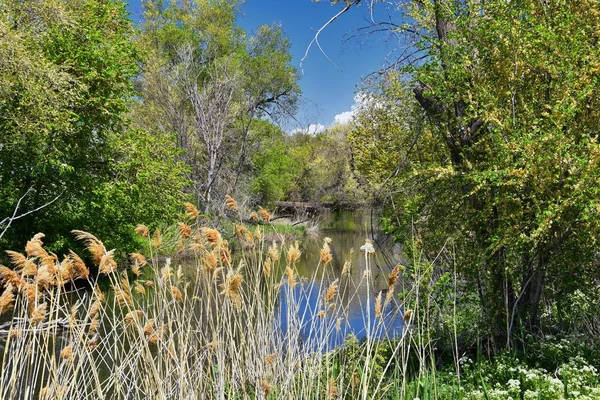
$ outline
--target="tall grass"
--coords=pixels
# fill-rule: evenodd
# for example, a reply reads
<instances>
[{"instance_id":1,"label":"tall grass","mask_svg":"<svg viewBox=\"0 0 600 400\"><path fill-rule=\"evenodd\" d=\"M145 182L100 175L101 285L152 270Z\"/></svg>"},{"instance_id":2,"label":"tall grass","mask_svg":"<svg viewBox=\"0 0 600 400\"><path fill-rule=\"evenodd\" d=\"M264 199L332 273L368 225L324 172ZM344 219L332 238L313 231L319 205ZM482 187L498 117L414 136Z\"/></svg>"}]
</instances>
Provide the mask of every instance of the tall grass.
<instances>
[{"instance_id":1,"label":"tall grass","mask_svg":"<svg viewBox=\"0 0 600 400\"><path fill-rule=\"evenodd\" d=\"M239 254L232 258L228 242L214 229L196 226L197 212L188 205L189 222L179 224L179 245L193 255L192 268L173 265L170 259L156 256L161 246L161 235L140 225L135 231L147 240L150 257L134 253L127 268L116 266L114 251L106 249L101 240L86 232L74 231L75 236L85 244L97 275L92 276L80 257L73 252L61 259L43 248L40 234L27 244L25 254L10 253L16 270L0 267L0 275L5 288L0 300L0 309L9 317L1 330L3 349L0 377L1 398L146 399L237 399L241 398L278 399L436 398L435 363L427 308L410 310L408 304L423 305L429 300L420 298L424 279L432 279L432 272L414 269L411 280L403 279L403 266L391 270L385 292L372 292L374 247L368 240L361 249L366 269L356 272L348 261L340 275L333 271L329 239L324 240L317 272L309 278L298 277L295 267L301 251L297 244L266 244L261 229L251 230L240 225L236 230L237 240L244 243ZM336 345L347 330L350 304L361 302L366 330L364 340L350 339L344 346ZM397 338L387 335L390 318L402 318L405 325ZM318 299L314 311L306 307L306 299L318 290ZM100 291L101 281L108 282L109 289ZM402 304L395 299L402 292Z\"/></svg>"}]
</instances>

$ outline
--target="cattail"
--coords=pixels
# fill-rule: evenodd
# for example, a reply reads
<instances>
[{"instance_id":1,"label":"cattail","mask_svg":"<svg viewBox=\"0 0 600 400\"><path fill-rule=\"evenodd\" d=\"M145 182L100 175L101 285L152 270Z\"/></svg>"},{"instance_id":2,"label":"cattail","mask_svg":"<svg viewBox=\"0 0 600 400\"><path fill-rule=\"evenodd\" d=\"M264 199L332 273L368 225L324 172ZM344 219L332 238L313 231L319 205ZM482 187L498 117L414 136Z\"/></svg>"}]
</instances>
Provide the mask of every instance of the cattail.
<instances>
[{"instance_id":1,"label":"cattail","mask_svg":"<svg viewBox=\"0 0 600 400\"><path fill-rule=\"evenodd\" d=\"M192 228L190 226L183 222L179 222L177 225L179 230L179 233L180 237L186 239L190 237L192 232Z\"/></svg>"},{"instance_id":2,"label":"cattail","mask_svg":"<svg viewBox=\"0 0 600 400\"><path fill-rule=\"evenodd\" d=\"M195 205L189 202L184 203L185 211L185 215L190 218L196 220L199 216L199 212Z\"/></svg>"},{"instance_id":3,"label":"cattail","mask_svg":"<svg viewBox=\"0 0 600 400\"><path fill-rule=\"evenodd\" d=\"M258 220L259 218L257 213L256 212L252 212L249 217L252 222L254 223L258 222Z\"/></svg>"},{"instance_id":4,"label":"cattail","mask_svg":"<svg viewBox=\"0 0 600 400\"><path fill-rule=\"evenodd\" d=\"M332 283L330 284L326 291L325 298L325 300L326 304L330 303L334 299L338 289L338 285L339 279L337 279Z\"/></svg>"},{"instance_id":5,"label":"cattail","mask_svg":"<svg viewBox=\"0 0 600 400\"><path fill-rule=\"evenodd\" d=\"M240 295L241 284L243 279L242 275L232 270L228 272L225 280L221 286L222 290L221 293L231 300L239 307L241 306L241 293Z\"/></svg>"},{"instance_id":6,"label":"cattail","mask_svg":"<svg viewBox=\"0 0 600 400\"><path fill-rule=\"evenodd\" d=\"M411 309L408 309L404 312L403 319L405 322L409 322L412 316L413 312Z\"/></svg>"},{"instance_id":7,"label":"cattail","mask_svg":"<svg viewBox=\"0 0 600 400\"><path fill-rule=\"evenodd\" d=\"M262 207L259 207L259 208L258 212L261 218L264 222L269 222L271 218L271 216L269 212Z\"/></svg>"},{"instance_id":8,"label":"cattail","mask_svg":"<svg viewBox=\"0 0 600 400\"><path fill-rule=\"evenodd\" d=\"M136 293L143 295L147 294L146 293L145 287L140 284L136 282L134 285L134 289Z\"/></svg>"},{"instance_id":9,"label":"cattail","mask_svg":"<svg viewBox=\"0 0 600 400\"><path fill-rule=\"evenodd\" d=\"M172 296L175 301L180 301L183 299L183 295L182 293L177 287L173 286L171 289L172 292Z\"/></svg>"},{"instance_id":10,"label":"cattail","mask_svg":"<svg viewBox=\"0 0 600 400\"><path fill-rule=\"evenodd\" d=\"M266 278L269 278L271 273L271 260L270 258L266 258L263 265L263 272Z\"/></svg>"},{"instance_id":11,"label":"cattail","mask_svg":"<svg viewBox=\"0 0 600 400\"><path fill-rule=\"evenodd\" d=\"M14 302L15 297L13 291L13 286L9 284L4 291L0 297L0 315L3 314L13 308Z\"/></svg>"},{"instance_id":12,"label":"cattail","mask_svg":"<svg viewBox=\"0 0 600 400\"><path fill-rule=\"evenodd\" d=\"M286 268L286 272L288 285L292 288L294 288L296 285L297 283L294 272L289 266L287 267Z\"/></svg>"},{"instance_id":13,"label":"cattail","mask_svg":"<svg viewBox=\"0 0 600 400\"><path fill-rule=\"evenodd\" d=\"M74 278L77 279L85 279L85 280L89 279L89 270L86 266L83 260L74 252L71 249L69 252L69 257L71 258L74 271Z\"/></svg>"},{"instance_id":14,"label":"cattail","mask_svg":"<svg viewBox=\"0 0 600 400\"><path fill-rule=\"evenodd\" d=\"M143 311L139 310L134 310L127 313L124 318L124 323L129 324L134 321L137 321L144 316L144 315Z\"/></svg>"},{"instance_id":15,"label":"cattail","mask_svg":"<svg viewBox=\"0 0 600 400\"><path fill-rule=\"evenodd\" d=\"M206 272L210 273L214 271L217 268L218 264L218 260L217 255L216 255L214 250L211 252L207 253L205 257L202 258L202 262L203 268Z\"/></svg>"},{"instance_id":16,"label":"cattail","mask_svg":"<svg viewBox=\"0 0 600 400\"><path fill-rule=\"evenodd\" d=\"M135 228L135 233L142 237L147 238L150 236L150 232L149 228L145 225L141 224L138 224Z\"/></svg>"},{"instance_id":17,"label":"cattail","mask_svg":"<svg viewBox=\"0 0 600 400\"><path fill-rule=\"evenodd\" d=\"M162 242L162 238L161 234L160 229L156 229L152 235L151 244L153 247L158 248L161 246Z\"/></svg>"},{"instance_id":18,"label":"cattail","mask_svg":"<svg viewBox=\"0 0 600 400\"><path fill-rule=\"evenodd\" d=\"M226 200L225 205L225 209L228 210L237 210L238 205L236 200L231 197L230 195L226 195L225 198Z\"/></svg>"},{"instance_id":19,"label":"cattail","mask_svg":"<svg viewBox=\"0 0 600 400\"><path fill-rule=\"evenodd\" d=\"M40 240L46 236L42 233L37 233L31 240L26 243L25 251L28 257L40 257L48 254L42 247L42 241Z\"/></svg>"},{"instance_id":20,"label":"cattail","mask_svg":"<svg viewBox=\"0 0 600 400\"><path fill-rule=\"evenodd\" d=\"M203 227L202 229L201 227L201 231L207 241L210 243L216 244L221 242L221 237L220 233L216 230L211 228Z\"/></svg>"},{"instance_id":21,"label":"cattail","mask_svg":"<svg viewBox=\"0 0 600 400\"><path fill-rule=\"evenodd\" d=\"M321 263L325 266L329 264L333 259L330 249L329 244L325 242L320 252L320 257Z\"/></svg>"},{"instance_id":22,"label":"cattail","mask_svg":"<svg viewBox=\"0 0 600 400\"><path fill-rule=\"evenodd\" d=\"M388 289L391 289L397 282L399 275L401 265L397 264L392 270L389 275L388 278Z\"/></svg>"},{"instance_id":23,"label":"cattail","mask_svg":"<svg viewBox=\"0 0 600 400\"><path fill-rule=\"evenodd\" d=\"M288 265L293 265L299 260L301 253L299 249L299 245L297 240L294 244L290 245L289 250L288 248L287 259Z\"/></svg>"},{"instance_id":24,"label":"cattail","mask_svg":"<svg viewBox=\"0 0 600 400\"><path fill-rule=\"evenodd\" d=\"M375 318L381 317L382 309L382 292L380 291L376 299L375 304Z\"/></svg>"},{"instance_id":25,"label":"cattail","mask_svg":"<svg viewBox=\"0 0 600 400\"><path fill-rule=\"evenodd\" d=\"M112 251L107 252L104 254L102 256L99 263L99 272L102 274L108 275L109 274L117 269L117 265L113 257L114 251L115 250L110 250Z\"/></svg>"},{"instance_id":26,"label":"cattail","mask_svg":"<svg viewBox=\"0 0 600 400\"><path fill-rule=\"evenodd\" d=\"M78 230L73 230L72 232L77 240L81 240L85 242L88 250L92 255L93 260L97 264L101 264L102 258L105 254L106 250L102 242L93 235L87 232Z\"/></svg>"},{"instance_id":27,"label":"cattail","mask_svg":"<svg viewBox=\"0 0 600 400\"><path fill-rule=\"evenodd\" d=\"M71 359L73 354L72 355L73 346L74 345L70 344L69 345L63 348L60 353L60 357L65 360Z\"/></svg>"},{"instance_id":28,"label":"cattail","mask_svg":"<svg viewBox=\"0 0 600 400\"><path fill-rule=\"evenodd\" d=\"M31 315L30 321L32 326L36 326L40 323L44 321L48 304L47 303L43 303L34 308L34 309Z\"/></svg>"}]
</instances>

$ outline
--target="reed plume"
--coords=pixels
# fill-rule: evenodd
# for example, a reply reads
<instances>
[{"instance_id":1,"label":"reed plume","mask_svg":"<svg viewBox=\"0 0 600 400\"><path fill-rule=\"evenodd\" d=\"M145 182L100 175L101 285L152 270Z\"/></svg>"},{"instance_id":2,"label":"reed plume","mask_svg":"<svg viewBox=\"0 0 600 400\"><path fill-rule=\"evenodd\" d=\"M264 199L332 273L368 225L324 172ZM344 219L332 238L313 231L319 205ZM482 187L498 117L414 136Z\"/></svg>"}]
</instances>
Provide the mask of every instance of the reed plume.
<instances>
[{"instance_id":1,"label":"reed plume","mask_svg":"<svg viewBox=\"0 0 600 400\"><path fill-rule=\"evenodd\" d=\"M10 258L13 265L18 269L22 269L24 268L28 261L27 257L24 255L18 252L10 250L9 250L4 251L9 255L9 259Z\"/></svg>"},{"instance_id":2,"label":"reed plume","mask_svg":"<svg viewBox=\"0 0 600 400\"><path fill-rule=\"evenodd\" d=\"M72 359L73 353L73 344L69 344L61 350L60 355L61 358L65 360L67 360Z\"/></svg>"},{"instance_id":3,"label":"reed plume","mask_svg":"<svg viewBox=\"0 0 600 400\"><path fill-rule=\"evenodd\" d=\"M292 288L294 288L295 287L297 283L295 275L293 270L289 267L290 266L286 267L286 272L288 285Z\"/></svg>"},{"instance_id":4,"label":"reed plume","mask_svg":"<svg viewBox=\"0 0 600 400\"><path fill-rule=\"evenodd\" d=\"M238 308L241 307L241 296L240 291L243 278L241 274L235 271L231 270L227 273L225 281L221 285L222 290L221 293L222 294L236 304Z\"/></svg>"},{"instance_id":5,"label":"reed plume","mask_svg":"<svg viewBox=\"0 0 600 400\"><path fill-rule=\"evenodd\" d=\"M294 244L290 245L287 255L287 261L288 265L294 265L299 259L301 255L301 251L299 250L299 246L298 241L295 241Z\"/></svg>"},{"instance_id":6,"label":"reed plume","mask_svg":"<svg viewBox=\"0 0 600 400\"><path fill-rule=\"evenodd\" d=\"M266 258L263 265L263 272L265 277L268 278L270 277L271 271L271 258Z\"/></svg>"},{"instance_id":7,"label":"reed plume","mask_svg":"<svg viewBox=\"0 0 600 400\"><path fill-rule=\"evenodd\" d=\"M320 257L321 263L325 266L326 266L331 263L333 259L330 248L329 243L325 242L320 252Z\"/></svg>"},{"instance_id":8,"label":"reed plume","mask_svg":"<svg viewBox=\"0 0 600 400\"><path fill-rule=\"evenodd\" d=\"M105 246L100 240L90 233L84 231L78 230L73 230L71 231L75 236L76 240L83 241L86 245L87 250L90 252L95 263L99 265L101 263L102 259L106 252Z\"/></svg>"},{"instance_id":9,"label":"reed plume","mask_svg":"<svg viewBox=\"0 0 600 400\"><path fill-rule=\"evenodd\" d=\"M172 292L172 296L175 301L180 301L183 299L183 295L182 293L177 287L173 286L172 286L171 290Z\"/></svg>"},{"instance_id":10,"label":"reed plume","mask_svg":"<svg viewBox=\"0 0 600 400\"><path fill-rule=\"evenodd\" d=\"M208 228L209 227L204 227L200 229L205 239L206 240L210 243L214 244L218 244L222 241L221 235L216 229Z\"/></svg>"},{"instance_id":11,"label":"reed plume","mask_svg":"<svg viewBox=\"0 0 600 400\"><path fill-rule=\"evenodd\" d=\"M186 239L190 238L192 232L192 228L184 222L180 222L176 225L178 226L179 234L180 237Z\"/></svg>"},{"instance_id":12,"label":"reed plume","mask_svg":"<svg viewBox=\"0 0 600 400\"><path fill-rule=\"evenodd\" d=\"M43 303L35 307L31 314L30 318L30 322L32 326L36 326L45 320L46 314L46 312L48 305L47 303Z\"/></svg>"},{"instance_id":13,"label":"reed plume","mask_svg":"<svg viewBox=\"0 0 600 400\"><path fill-rule=\"evenodd\" d=\"M275 241L268 249L268 255L273 262L277 262L280 258L280 252L277 246L277 244Z\"/></svg>"},{"instance_id":14,"label":"reed plume","mask_svg":"<svg viewBox=\"0 0 600 400\"><path fill-rule=\"evenodd\" d=\"M184 203L185 211L185 215L190 218L196 220L199 216L200 214L198 210L195 205L189 202Z\"/></svg>"},{"instance_id":15,"label":"reed plume","mask_svg":"<svg viewBox=\"0 0 600 400\"><path fill-rule=\"evenodd\" d=\"M156 229L152 235L151 244L154 248L158 248L161 246L162 242L162 237L160 229Z\"/></svg>"},{"instance_id":16,"label":"reed plume","mask_svg":"<svg viewBox=\"0 0 600 400\"><path fill-rule=\"evenodd\" d=\"M238 206L237 201L234 199L229 195L225 195L225 209L228 210L233 210L233 211L237 210Z\"/></svg>"},{"instance_id":17,"label":"reed plume","mask_svg":"<svg viewBox=\"0 0 600 400\"><path fill-rule=\"evenodd\" d=\"M114 249L108 252L107 252L101 256L99 264L99 272L102 274L108 275L109 274L117 269L117 265L113 257L114 251Z\"/></svg>"},{"instance_id":18,"label":"reed plume","mask_svg":"<svg viewBox=\"0 0 600 400\"><path fill-rule=\"evenodd\" d=\"M0 264L0 280L6 285L11 285L18 288L22 287L25 282L16 272Z\"/></svg>"},{"instance_id":19,"label":"reed plume","mask_svg":"<svg viewBox=\"0 0 600 400\"><path fill-rule=\"evenodd\" d=\"M375 318L377 318L381 317L382 311L382 292L380 291L376 299L375 304Z\"/></svg>"},{"instance_id":20,"label":"reed plume","mask_svg":"<svg viewBox=\"0 0 600 400\"><path fill-rule=\"evenodd\" d=\"M149 229L146 225L140 224L138 224L135 228L135 232L140 236L145 238L149 238L150 234L150 230Z\"/></svg>"},{"instance_id":21,"label":"reed plume","mask_svg":"<svg viewBox=\"0 0 600 400\"><path fill-rule=\"evenodd\" d=\"M258 222L258 220L259 218L257 213L256 212L252 212L249 217L252 222L254 223Z\"/></svg>"},{"instance_id":22,"label":"reed plume","mask_svg":"<svg viewBox=\"0 0 600 400\"><path fill-rule=\"evenodd\" d=\"M43 244L41 239L46 236L41 232L34 235L32 239L27 242L26 245L25 250L28 257L41 257L47 255L47 252L42 248Z\"/></svg>"},{"instance_id":23,"label":"reed plume","mask_svg":"<svg viewBox=\"0 0 600 400\"><path fill-rule=\"evenodd\" d=\"M265 209L263 207L259 207L258 213L263 221L264 222L270 222L271 218L271 216L269 212Z\"/></svg>"},{"instance_id":24,"label":"reed plume","mask_svg":"<svg viewBox=\"0 0 600 400\"><path fill-rule=\"evenodd\" d=\"M325 296L325 300L326 304L332 302L335 297L337 293L339 281L339 279L336 279L335 281L330 284L326 291Z\"/></svg>"},{"instance_id":25,"label":"reed plume","mask_svg":"<svg viewBox=\"0 0 600 400\"><path fill-rule=\"evenodd\" d=\"M15 297L13 291L14 290L13 286L9 284L5 289L0 297L0 315L1 315L12 309L14 305L14 301Z\"/></svg>"},{"instance_id":26,"label":"reed plume","mask_svg":"<svg viewBox=\"0 0 600 400\"><path fill-rule=\"evenodd\" d=\"M89 280L89 270L86 266L84 262L76 253L69 249L69 256L72 262L74 273L74 279L82 279Z\"/></svg>"}]
</instances>

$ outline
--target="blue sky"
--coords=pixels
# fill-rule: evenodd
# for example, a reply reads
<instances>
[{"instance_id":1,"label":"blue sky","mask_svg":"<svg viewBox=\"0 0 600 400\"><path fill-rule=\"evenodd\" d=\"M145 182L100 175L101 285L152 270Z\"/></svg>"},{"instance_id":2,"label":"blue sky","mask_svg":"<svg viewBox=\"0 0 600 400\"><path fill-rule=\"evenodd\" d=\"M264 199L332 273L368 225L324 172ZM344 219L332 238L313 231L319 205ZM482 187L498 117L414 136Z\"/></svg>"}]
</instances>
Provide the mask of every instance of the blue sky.
<instances>
[{"instance_id":1,"label":"blue sky","mask_svg":"<svg viewBox=\"0 0 600 400\"><path fill-rule=\"evenodd\" d=\"M317 30L343 7L339 4L333 7L326 0L316 4L311 0L247 0L238 19L238 24L250 34L262 24L280 23L290 39L293 64L303 73L300 83L303 93L303 102L297 118L298 122L290 121L283 126L288 130L298 127L305 129L311 124L313 129L332 125L336 119L345 120L352 108L357 87L363 77L379 68L397 43L386 42L384 37L365 38L357 37L344 42L345 36L352 35L358 27L368 25L366 10L364 6L348 11L320 34L320 42L323 49L329 57L340 69L331 64L315 45L300 69L300 62ZM129 0L129 10L134 21L139 21L141 17L141 0Z\"/></svg>"}]
</instances>

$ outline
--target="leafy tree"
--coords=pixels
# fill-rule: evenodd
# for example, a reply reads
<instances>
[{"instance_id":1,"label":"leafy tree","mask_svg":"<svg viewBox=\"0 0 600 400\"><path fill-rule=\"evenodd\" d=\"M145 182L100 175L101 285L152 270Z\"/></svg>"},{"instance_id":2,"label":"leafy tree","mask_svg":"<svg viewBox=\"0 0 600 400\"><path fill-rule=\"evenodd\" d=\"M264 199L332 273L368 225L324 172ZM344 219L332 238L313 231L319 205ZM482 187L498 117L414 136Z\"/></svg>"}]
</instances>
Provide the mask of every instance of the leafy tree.
<instances>
[{"instance_id":1,"label":"leafy tree","mask_svg":"<svg viewBox=\"0 0 600 400\"><path fill-rule=\"evenodd\" d=\"M70 239L70 229L87 229L102 237L110 245L129 243L124 231L137 222L153 223L159 214L173 209L173 196L162 197L164 190L180 187L182 169L175 164L168 149L155 151L153 155L141 149L167 143L166 139L128 131L126 117L133 93L132 79L138 72L138 53L131 40L134 33L123 3L118 1L76 0L67 2L50 0L42 2L3 2L0 25L0 215L10 215L19 197L28 192L21 205L23 210L33 210L58 196L58 200L49 207L14 222L4 239L7 247L21 247L16 242L22 242L38 231L45 232L58 249ZM137 190L131 185L140 185L143 174L156 174L157 186L137 186L138 196L126 198L126 193ZM172 171L159 170L156 164L146 164L157 151ZM150 193L154 196L151 211L146 196Z\"/></svg>"},{"instance_id":2,"label":"leafy tree","mask_svg":"<svg viewBox=\"0 0 600 400\"><path fill-rule=\"evenodd\" d=\"M185 150L184 159L191 168L195 194L205 211L217 211L222 208L221 200L226 193L235 194L239 189L240 174L248 168L248 143L252 122L257 118L269 116L273 119L281 112L292 112L299 91L295 69L290 65L289 42L279 26L260 26L256 35L247 39L245 33L235 23L235 13L239 6L237 1L190 1L166 4L160 0L145 3L145 20L140 41L147 54L144 71L138 84L144 101L142 124L149 120L151 129L176 133L180 147Z\"/></svg>"},{"instance_id":3,"label":"leafy tree","mask_svg":"<svg viewBox=\"0 0 600 400\"><path fill-rule=\"evenodd\" d=\"M400 10L408 19L409 23L393 25L396 32L403 32L415 43L409 63L403 65L398 74L387 75L384 84L389 105L399 101L401 113L415 113L416 118L390 116L373 109L368 112L377 115L374 123L368 123L369 113L360 118L354 136L359 162L366 171L370 156L387 176L394 177L397 204L403 205L400 217L392 226L398 228L412 220L425 246L438 247L449 237L453 238L461 271L473 284L480 296L484 310L483 320L498 347L511 343L511 336L519 326L532 333L539 329L542 299L565 308L563 298L576 289L592 288L597 274L599 172L598 106L600 83L600 55L596 49L599 39L599 5L597 1L514 1L436 1L401 3ZM384 135L380 139L402 148L384 146L374 149L365 145L375 135ZM402 87L400 91L388 89L395 85Z\"/></svg>"}]
</instances>

